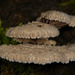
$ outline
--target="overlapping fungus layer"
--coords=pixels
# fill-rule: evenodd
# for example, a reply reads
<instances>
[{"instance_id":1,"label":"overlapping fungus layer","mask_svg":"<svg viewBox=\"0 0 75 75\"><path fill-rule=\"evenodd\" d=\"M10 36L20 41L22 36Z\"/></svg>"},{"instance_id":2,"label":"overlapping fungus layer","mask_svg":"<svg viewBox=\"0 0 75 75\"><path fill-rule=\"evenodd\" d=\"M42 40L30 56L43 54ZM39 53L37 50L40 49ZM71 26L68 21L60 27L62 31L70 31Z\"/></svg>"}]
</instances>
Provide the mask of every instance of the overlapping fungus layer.
<instances>
[{"instance_id":1,"label":"overlapping fungus layer","mask_svg":"<svg viewBox=\"0 0 75 75\"><path fill-rule=\"evenodd\" d=\"M69 15L63 12L58 11L54 10L51 11L43 12L42 12L40 17L37 18L37 21L43 22L48 24L53 25L60 29L61 28L67 25L69 25L73 23L74 21L71 23L71 19L72 17ZM73 19L73 20L74 20L75 19Z\"/></svg>"},{"instance_id":2,"label":"overlapping fungus layer","mask_svg":"<svg viewBox=\"0 0 75 75\"><path fill-rule=\"evenodd\" d=\"M68 25L68 24L64 22L60 22L56 20L51 20L44 18L43 18L39 21L41 22L53 25L57 27L59 29L63 27Z\"/></svg>"}]
</instances>

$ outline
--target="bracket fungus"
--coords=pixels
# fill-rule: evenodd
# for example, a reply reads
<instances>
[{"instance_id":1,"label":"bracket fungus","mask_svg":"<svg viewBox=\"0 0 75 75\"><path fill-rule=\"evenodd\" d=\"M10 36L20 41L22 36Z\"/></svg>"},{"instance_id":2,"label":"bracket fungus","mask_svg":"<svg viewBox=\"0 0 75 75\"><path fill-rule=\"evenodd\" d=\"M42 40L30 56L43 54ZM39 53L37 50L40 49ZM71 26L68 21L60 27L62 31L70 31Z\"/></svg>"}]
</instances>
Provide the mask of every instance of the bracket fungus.
<instances>
[{"instance_id":1,"label":"bracket fungus","mask_svg":"<svg viewBox=\"0 0 75 75\"><path fill-rule=\"evenodd\" d=\"M48 40L49 37L55 37L59 35L59 31L56 27L48 25L48 24L43 23L35 21L31 22L30 22L25 25L15 27L11 28L8 29L6 33L6 36L14 38L15 41L22 42L25 44L25 43L38 44L50 44L55 45L56 43L56 42L52 40Z\"/></svg>"},{"instance_id":2,"label":"bracket fungus","mask_svg":"<svg viewBox=\"0 0 75 75\"><path fill-rule=\"evenodd\" d=\"M69 63L69 61L75 61L75 44L69 46L67 45L68 46L62 45L64 46L58 46L44 45L37 45L25 44L27 45L23 44L19 44L19 45L14 46L16 45L4 45L0 46L0 57L4 58L10 61L14 61L12 62L17 61L15 62L29 63L42 64L43 65L49 63L57 62L58 64L60 62L65 63Z\"/></svg>"},{"instance_id":3,"label":"bracket fungus","mask_svg":"<svg viewBox=\"0 0 75 75\"><path fill-rule=\"evenodd\" d=\"M6 36L13 38L13 40L18 41L16 42L20 42L20 44L16 45L1 45L0 48L0 57L3 58L4 58L10 61L22 62L23 63L30 63L41 64L43 65L49 63L57 62L57 63L61 62L62 63L69 63L69 61L75 61L75 43L73 44L68 45L64 45L60 46L61 45L56 45L56 40L49 40L50 38L54 38L58 36L59 36L60 30L63 26L68 25L68 26L75 27L74 22L75 18L72 16L70 16L65 13L57 11L49 11L45 13L43 13L42 12L41 17L38 18L37 21L30 22L25 25L9 28L6 33Z\"/></svg>"},{"instance_id":4,"label":"bracket fungus","mask_svg":"<svg viewBox=\"0 0 75 75\"><path fill-rule=\"evenodd\" d=\"M63 27L68 25L71 26L75 25L74 23L75 19L75 17L67 14L67 13L62 12L53 10L52 11L42 12L40 17L37 18L37 21L43 22L49 24L56 26L59 30L60 29Z\"/></svg>"}]
</instances>

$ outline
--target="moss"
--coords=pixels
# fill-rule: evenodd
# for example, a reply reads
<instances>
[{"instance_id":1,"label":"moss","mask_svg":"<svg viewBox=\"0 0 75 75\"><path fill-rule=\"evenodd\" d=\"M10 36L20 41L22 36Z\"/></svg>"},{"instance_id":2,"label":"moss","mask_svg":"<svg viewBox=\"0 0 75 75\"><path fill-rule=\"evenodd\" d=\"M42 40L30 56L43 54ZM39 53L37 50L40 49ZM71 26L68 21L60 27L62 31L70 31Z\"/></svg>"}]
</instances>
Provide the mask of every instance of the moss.
<instances>
[{"instance_id":1,"label":"moss","mask_svg":"<svg viewBox=\"0 0 75 75\"><path fill-rule=\"evenodd\" d=\"M62 6L63 6L75 4L75 0L69 0L69 1L59 4Z\"/></svg>"},{"instance_id":2,"label":"moss","mask_svg":"<svg viewBox=\"0 0 75 75\"><path fill-rule=\"evenodd\" d=\"M5 33L6 33L7 28L5 28L1 27L2 23L1 18L0 21L0 45L3 44L19 44L11 39L13 38L6 37Z\"/></svg>"}]
</instances>

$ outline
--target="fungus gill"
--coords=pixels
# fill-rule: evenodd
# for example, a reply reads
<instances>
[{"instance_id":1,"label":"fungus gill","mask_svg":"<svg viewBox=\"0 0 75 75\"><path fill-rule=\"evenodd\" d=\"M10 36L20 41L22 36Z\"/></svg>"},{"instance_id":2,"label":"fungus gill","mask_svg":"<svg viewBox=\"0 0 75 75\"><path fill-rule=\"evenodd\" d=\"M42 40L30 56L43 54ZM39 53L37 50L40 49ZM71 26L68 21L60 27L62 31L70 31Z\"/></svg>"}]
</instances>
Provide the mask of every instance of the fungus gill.
<instances>
[{"instance_id":1,"label":"fungus gill","mask_svg":"<svg viewBox=\"0 0 75 75\"><path fill-rule=\"evenodd\" d=\"M40 17L37 18L37 22L38 21L42 22L53 25L60 29L61 28L69 24L70 24L71 19L69 15L63 12L52 10L53 11L42 12Z\"/></svg>"}]
</instances>

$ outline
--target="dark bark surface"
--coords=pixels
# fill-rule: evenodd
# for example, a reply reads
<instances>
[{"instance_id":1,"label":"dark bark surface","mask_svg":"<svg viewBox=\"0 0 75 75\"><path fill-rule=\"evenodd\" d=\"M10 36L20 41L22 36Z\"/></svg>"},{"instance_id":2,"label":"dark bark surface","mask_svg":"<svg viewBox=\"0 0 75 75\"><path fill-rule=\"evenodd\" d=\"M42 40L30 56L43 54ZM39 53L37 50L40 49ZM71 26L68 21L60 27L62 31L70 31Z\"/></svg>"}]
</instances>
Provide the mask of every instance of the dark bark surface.
<instances>
[{"instance_id":1,"label":"dark bark surface","mask_svg":"<svg viewBox=\"0 0 75 75\"><path fill-rule=\"evenodd\" d=\"M58 6L55 0L49 1L51 0L46 1L48 0L22 0L24 1L18 0L1 0L0 5L0 16L3 21L3 25L7 26L8 27L15 26L19 24L21 22L25 23L24 24L30 21L36 20L37 17L41 15L40 14L41 12L53 9L57 9L55 8L58 7Z\"/></svg>"}]
</instances>

